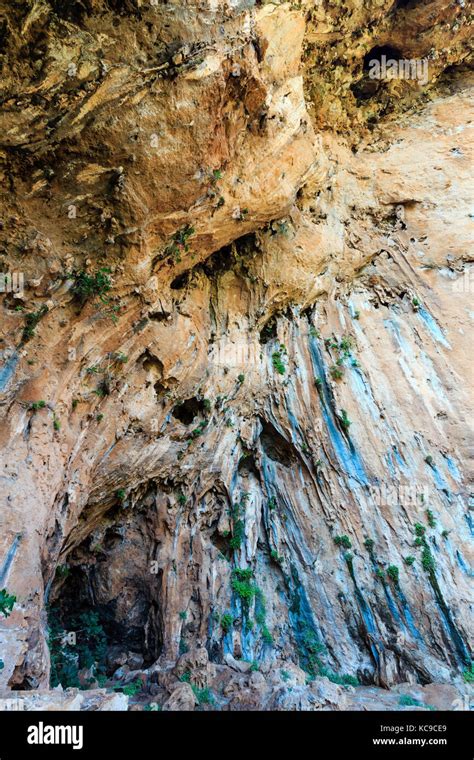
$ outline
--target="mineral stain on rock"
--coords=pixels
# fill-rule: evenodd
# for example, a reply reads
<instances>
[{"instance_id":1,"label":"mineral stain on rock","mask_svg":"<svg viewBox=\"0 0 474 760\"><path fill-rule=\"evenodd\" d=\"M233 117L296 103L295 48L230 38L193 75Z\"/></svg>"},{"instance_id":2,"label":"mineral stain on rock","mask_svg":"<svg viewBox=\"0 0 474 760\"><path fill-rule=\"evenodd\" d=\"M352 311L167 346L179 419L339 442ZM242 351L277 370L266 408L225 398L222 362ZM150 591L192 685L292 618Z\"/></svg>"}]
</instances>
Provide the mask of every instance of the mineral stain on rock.
<instances>
[{"instance_id":1,"label":"mineral stain on rock","mask_svg":"<svg viewBox=\"0 0 474 760\"><path fill-rule=\"evenodd\" d=\"M0 58L2 67L0 272L23 275L22 293L2 288L0 351L1 530L0 539L0 690L3 698L23 698L29 709L138 710L272 710L459 709L472 676L470 630L471 531L468 499L472 357L468 341L472 291L470 242L472 78L468 68L471 21L465 3L378 0L324 3L193 2L32 0L0 4ZM427 76L370 77L389 60L426 62Z\"/></svg>"}]
</instances>

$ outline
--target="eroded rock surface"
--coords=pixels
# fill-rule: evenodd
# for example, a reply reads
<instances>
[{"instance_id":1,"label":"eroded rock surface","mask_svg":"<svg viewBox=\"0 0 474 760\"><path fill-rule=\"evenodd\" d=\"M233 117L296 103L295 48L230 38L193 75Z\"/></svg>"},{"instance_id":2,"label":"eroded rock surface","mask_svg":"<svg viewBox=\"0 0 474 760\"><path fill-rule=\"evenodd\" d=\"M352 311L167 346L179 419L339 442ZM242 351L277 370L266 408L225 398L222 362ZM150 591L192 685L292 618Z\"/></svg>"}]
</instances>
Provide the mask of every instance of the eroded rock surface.
<instances>
[{"instance_id":1,"label":"eroded rock surface","mask_svg":"<svg viewBox=\"0 0 474 760\"><path fill-rule=\"evenodd\" d=\"M472 107L468 41L472 22L463 2L256 3L207 1L186 3L33 0L1 4L0 21L3 71L0 164L2 182L1 271L24 276L24 288L6 288L1 304L1 520L0 586L17 597L12 613L0 621L0 686L69 709L89 709L87 692L45 692L49 685L89 688L106 710L154 704L157 709L406 709L410 706L468 710L471 688L461 677L470 667L470 543L469 482L471 386ZM382 50L429 61L428 81L369 82L366 66ZM124 688L118 708L107 687Z\"/></svg>"}]
</instances>

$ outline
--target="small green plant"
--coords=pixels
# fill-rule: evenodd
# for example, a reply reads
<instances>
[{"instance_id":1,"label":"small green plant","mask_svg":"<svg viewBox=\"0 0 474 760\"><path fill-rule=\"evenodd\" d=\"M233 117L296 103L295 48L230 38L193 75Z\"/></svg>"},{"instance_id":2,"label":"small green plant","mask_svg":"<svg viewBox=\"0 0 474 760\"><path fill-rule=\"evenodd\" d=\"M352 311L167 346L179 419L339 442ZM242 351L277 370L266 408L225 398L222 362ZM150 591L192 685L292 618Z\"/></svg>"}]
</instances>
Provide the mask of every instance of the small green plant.
<instances>
[{"instance_id":1,"label":"small green plant","mask_svg":"<svg viewBox=\"0 0 474 760\"><path fill-rule=\"evenodd\" d=\"M330 368L330 374L333 380L339 380L343 377L344 373L344 369L339 366L335 364L333 364Z\"/></svg>"},{"instance_id":2,"label":"small green plant","mask_svg":"<svg viewBox=\"0 0 474 760\"><path fill-rule=\"evenodd\" d=\"M13 609L13 607L16 601L16 596L8 593L6 589L4 588L0 590L0 613L5 617L9 617Z\"/></svg>"},{"instance_id":3,"label":"small green plant","mask_svg":"<svg viewBox=\"0 0 474 760\"><path fill-rule=\"evenodd\" d=\"M280 674L283 681L286 682L290 679L290 675L287 671L282 669L281 671L280 669Z\"/></svg>"},{"instance_id":4,"label":"small green plant","mask_svg":"<svg viewBox=\"0 0 474 760\"><path fill-rule=\"evenodd\" d=\"M352 423L351 422L348 417L346 410L342 409L341 410L340 421L343 428L347 431Z\"/></svg>"},{"instance_id":5,"label":"small green plant","mask_svg":"<svg viewBox=\"0 0 474 760\"><path fill-rule=\"evenodd\" d=\"M35 334L35 330L37 326L40 321L48 311L48 307L46 305L42 305L37 311L28 313L25 316L25 324L22 335L22 342L25 343L29 341Z\"/></svg>"},{"instance_id":6,"label":"small green plant","mask_svg":"<svg viewBox=\"0 0 474 760\"><path fill-rule=\"evenodd\" d=\"M255 585L252 581L253 577L253 571L250 569L235 568L232 573L231 586L233 590L241 600L244 606L248 608L251 601L255 596L257 592L257 589Z\"/></svg>"},{"instance_id":7,"label":"small green plant","mask_svg":"<svg viewBox=\"0 0 474 760\"><path fill-rule=\"evenodd\" d=\"M272 363L274 368L280 375L284 375L286 372L286 367L283 361L284 350L281 347L280 349L272 353Z\"/></svg>"},{"instance_id":8,"label":"small green plant","mask_svg":"<svg viewBox=\"0 0 474 760\"><path fill-rule=\"evenodd\" d=\"M425 527L419 523L416 523L414 527L415 529L415 535L418 537L422 537L425 535L426 531Z\"/></svg>"},{"instance_id":9,"label":"small green plant","mask_svg":"<svg viewBox=\"0 0 474 760\"><path fill-rule=\"evenodd\" d=\"M117 352L114 356L114 360L118 363L119 363L123 364L128 362L128 357L125 353L121 352Z\"/></svg>"},{"instance_id":10,"label":"small green plant","mask_svg":"<svg viewBox=\"0 0 474 760\"><path fill-rule=\"evenodd\" d=\"M59 431L61 429L61 425L59 420L54 414L53 419L53 426L55 431Z\"/></svg>"},{"instance_id":11,"label":"small green plant","mask_svg":"<svg viewBox=\"0 0 474 760\"><path fill-rule=\"evenodd\" d=\"M214 704L215 700L214 696L212 692L209 687L199 688L194 685L191 686L196 698L199 705L204 704Z\"/></svg>"},{"instance_id":12,"label":"small green plant","mask_svg":"<svg viewBox=\"0 0 474 760\"><path fill-rule=\"evenodd\" d=\"M280 556L276 550L271 550L270 554L271 558L276 564L281 565L283 562L283 558L281 555Z\"/></svg>"},{"instance_id":13,"label":"small green plant","mask_svg":"<svg viewBox=\"0 0 474 760\"><path fill-rule=\"evenodd\" d=\"M242 374L242 373L238 375L237 379L240 385L241 384L244 382L245 378L245 374Z\"/></svg>"},{"instance_id":14,"label":"small green plant","mask_svg":"<svg viewBox=\"0 0 474 760\"><path fill-rule=\"evenodd\" d=\"M418 310L418 309L421 305L421 301L416 297L417 296L413 297L411 302L413 307L414 307L414 310Z\"/></svg>"},{"instance_id":15,"label":"small green plant","mask_svg":"<svg viewBox=\"0 0 474 760\"><path fill-rule=\"evenodd\" d=\"M33 411L36 411L40 409L45 408L46 404L45 400L41 400L34 402L30 403L30 404L28 408Z\"/></svg>"},{"instance_id":16,"label":"small green plant","mask_svg":"<svg viewBox=\"0 0 474 760\"><path fill-rule=\"evenodd\" d=\"M205 398L202 403L203 407L203 409L207 412L211 411L212 405L211 406L211 402L209 399Z\"/></svg>"},{"instance_id":17,"label":"small green plant","mask_svg":"<svg viewBox=\"0 0 474 760\"><path fill-rule=\"evenodd\" d=\"M350 538L346 535L338 535L334 537L334 543L339 546L341 546L346 549L351 549L352 545Z\"/></svg>"},{"instance_id":18,"label":"small green plant","mask_svg":"<svg viewBox=\"0 0 474 760\"><path fill-rule=\"evenodd\" d=\"M376 577L380 580L385 580L385 576L383 571L381 568L377 568L376 572L375 573Z\"/></svg>"},{"instance_id":19,"label":"small green plant","mask_svg":"<svg viewBox=\"0 0 474 760\"><path fill-rule=\"evenodd\" d=\"M401 695L399 699L399 705L402 706L423 706L423 703L409 695Z\"/></svg>"},{"instance_id":20,"label":"small green plant","mask_svg":"<svg viewBox=\"0 0 474 760\"><path fill-rule=\"evenodd\" d=\"M431 528L435 528L437 523L436 524L436 519L432 510L428 509L427 508L426 513L428 523Z\"/></svg>"},{"instance_id":21,"label":"small green plant","mask_svg":"<svg viewBox=\"0 0 474 760\"><path fill-rule=\"evenodd\" d=\"M353 347L353 340L351 336L343 336L339 344L339 350L343 351L346 355L350 352Z\"/></svg>"},{"instance_id":22,"label":"small green plant","mask_svg":"<svg viewBox=\"0 0 474 760\"><path fill-rule=\"evenodd\" d=\"M441 533L441 536L446 539L449 537L449 531L445 529L443 529Z\"/></svg>"},{"instance_id":23,"label":"small green plant","mask_svg":"<svg viewBox=\"0 0 474 760\"><path fill-rule=\"evenodd\" d=\"M181 506L185 506L187 502L187 499L185 495L181 492L180 491L177 497L178 504Z\"/></svg>"},{"instance_id":24,"label":"small green plant","mask_svg":"<svg viewBox=\"0 0 474 760\"><path fill-rule=\"evenodd\" d=\"M277 509L277 504L276 499L273 495L268 501L268 507L270 511L273 511Z\"/></svg>"},{"instance_id":25,"label":"small green plant","mask_svg":"<svg viewBox=\"0 0 474 760\"><path fill-rule=\"evenodd\" d=\"M142 690L143 686L142 682L138 679L124 686L118 688L127 696L134 696Z\"/></svg>"},{"instance_id":26,"label":"small green plant","mask_svg":"<svg viewBox=\"0 0 474 760\"><path fill-rule=\"evenodd\" d=\"M96 415L96 421L99 423L103 420L104 416L104 414L102 413L100 413Z\"/></svg>"},{"instance_id":27,"label":"small green plant","mask_svg":"<svg viewBox=\"0 0 474 760\"><path fill-rule=\"evenodd\" d=\"M204 420L199 423L199 425L190 433L191 439L195 439L203 434L208 424L207 420Z\"/></svg>"},{"instance_id":28,"label":"small green plant","mask_svg":"<svg viewBox=\"0 0 474 760\"><path fill-rule=\"evenodd\" d=\"M370 538L366 538L364 541L364 545L370 554L372 552L375 544L374 540Z\"/></svg>"},{"instance_id":29,"label":"small green plant","mask_svg":"<svg viewBox=\"0 0 474 760\"><path fill-rule=\"evenodd\" d=\"M353 317L355 320L359 320L360 316L360 312L359 310L355 310L353 313Z\"/></svg>"},{"instance_id":30,"label":"small green plant","mask_svg":"<svg viewBox=\"0 0 474 760\"><path fill-rule=\"evenodd\" d=\"M116 496L119 502L123 503L124 502L126 497L126 493L124 489L118 489L116 492Z\"/></svg>"},{"instance_id":31,"label":"small green plant","mask_svg":"<svg viewBox=\"0 0 474 760\"><path fill-rule=\"evenodd\" d=\"M415 557L410 555L411 556L406 556L404 559L405 564L406 564L409 566L413 565L415 561Z\"/></svg>"},{"instance_id":32,"label":"small green plant","mask_svg":"<svg viewBox=\"0 0 474 760\"><path fill-rule=\"evenodd\" d=\"M315 380L315 385L318 392L320 394L323 388L323 383L321 378L320 377L316 377Z\"/></svg>"},{"instance_id":33,"label":"small green plant","mask_svg":"<svg viewBox=\"0 0 474 760\"><path fill-rule=\"evenodd\" d=\"M465 669L463 672L463 679L466 683L470 684L474 684L474 661L472 661L470 667Z\"/></svg>"},{"instance_id":34,"label":"small green plant","mask_svg":"<svg viewBox=\"0 0 474 760\"><path fill-rule=\"evenodd\" d=\"M225 613L221 618L220 622L224 634L227 634L228 632L232 627L234 623L234 619L233 615L229 613Z\"/></svg>"},{"instance_id":35,"label":"small green plant","mask_svg":"<svg viewBox=\"0 0 474 760\"><path fill-rule=\"evenodd\" d=\"M70 573L70 569L69 569L68 565L64 564L62 565L57 565L55 573L55 577L62 579L64 579L68 577Z\"/></svg>"},{"instance_id":36,"label":"small green plant","mask_svg":"<svg viewBox=\"0 0 474 760\"><path fill-rule=\"evenodd\" d=\"M179 618L184 621L185 619L186 621L187 614L188 613L184 610L179 612Z\"/></svg>"},{"instance_id":37,"label":"small green plant","mask_svg":"<svg viewBox=\"0 0 474 760\"><path fill-rule=\"evenodd\" d=\"M430 466L433 466L434 462L433 456L429 454L425 457L424 461Z\"/></svg>"},{"instance_id":38,"label":"small green plant","mask_svg":"<svg viewBox=\"0 0 474 760\"><path fill-rule=\"evenodd\" d=\"M165 249L165 254L172 257L176 263L180 263L182 252L186 253L190 251L190 247L188 243L189 240L195 232L194 226L186 225L173 234L171 241Z\"/></svg>"},{"instance_id":39,"label":"small green plant","mask_svg":"<svg viewBox=\"0 0 474 760\"><path fill-rule=\"evenodd\" d=\"M435 569L436 565L435 561L430 549L427 545L424 545L422 553L421 561L423 569L428 573L433 573Z\"/></svg>"},{"instance_id":40,"label":"small green plant","mask_svg":"<svg viewBox=\"0 0 474 760\"><path fill-rule=\"evenodd\" d=\"M399 569L398 567L394 565L390 565L387 569L387 574L396 586L397 585L399 584Z\"/></svg>"},{"instance_id":41,"label":"small green plant","mask_svg":"<svg viewBox=\"0 0 474 760\"><path fill-rule=\"evenodd\" d=\"M107 268L101 268L91 275L84 271L70 273L69 277L73 280L71 291L77 301L83 304L88 300L92 298L98 297L103 303L107 303L106 294L110 291L111 287L110 270Z\"/></svg>"},{"instance_id":42,"label":"small green plant","mask_svg":"<svg viewBox=\"0 0 474 760\"><path fill-rule=\"evenodd\" d=\"M321 336L318 330L313 326L311 326L309 332L309 333L311 337L320 339Z\"/></svg>"}]
</instances>

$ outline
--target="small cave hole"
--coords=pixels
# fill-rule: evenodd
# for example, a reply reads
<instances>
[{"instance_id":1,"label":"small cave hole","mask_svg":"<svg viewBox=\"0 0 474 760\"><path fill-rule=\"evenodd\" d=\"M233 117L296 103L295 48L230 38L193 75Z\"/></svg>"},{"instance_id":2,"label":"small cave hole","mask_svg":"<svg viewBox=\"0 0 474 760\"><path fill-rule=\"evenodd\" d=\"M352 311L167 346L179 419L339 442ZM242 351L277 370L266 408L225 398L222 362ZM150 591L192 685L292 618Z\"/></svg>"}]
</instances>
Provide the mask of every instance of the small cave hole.
<instances>
[{"instance_id":1,"label":"small cave hole","mask_svg":"<svg viewBox=\"0 0 474 760\"><path fill-rule=\"evenodd\" d=\"M196 397L192 397L192 398L179 402L175 405L172 411L173 416L185 425L190 425L198 415L203 415L206 408L204 399L199 399Z\"/></svg>"},{"instance_id":2,"label":"small cave hole","mask_svg":"<svg viewBox=\"0 0 474 760\"><path fill-rule=\"evenodd\" d=\"M390 45L382 45L380 46L375 46L365 54L363 64L363 71L368 72L373 64L373 62L377 62L381 64L383 60L388 61L392 59L399 61L403 56L400 50Z\"/></svg>"},{"instance_id":3,"label":"small cave hole","mask_svg":"<svg viewBox=\"0 0 474 760\"><path fill-rule=\"evenodd\" d=\"M269 459L290 468L295 461L295 456L292 445L281 435L271 423L261 420L262 427L262 431L260 435L260 440L263 451Z\"/></svg>"},{"instance_id":4,"label":"small cave hole","mask_svg":"<svg viewBox=\"0 0 474 760\"><path fill-rule=\"evenodd\" d=\"M263 327L260 332L259 339L261 344L264 345L272 340L277 338L277 321L276 316L272 316L266 323Z\"/></svg>"},{"instance_id":5,"label":"small cave hole","mask_svg":"<svg viewBox=\"0 0 474 760\"><path fill-rule=\"evenodd\" d=\"M189 270L176 277L170 284L170 288L174 290L181 290L185 288L189 283L190 279L190 275Z\"/></svg>"}]
</instances>

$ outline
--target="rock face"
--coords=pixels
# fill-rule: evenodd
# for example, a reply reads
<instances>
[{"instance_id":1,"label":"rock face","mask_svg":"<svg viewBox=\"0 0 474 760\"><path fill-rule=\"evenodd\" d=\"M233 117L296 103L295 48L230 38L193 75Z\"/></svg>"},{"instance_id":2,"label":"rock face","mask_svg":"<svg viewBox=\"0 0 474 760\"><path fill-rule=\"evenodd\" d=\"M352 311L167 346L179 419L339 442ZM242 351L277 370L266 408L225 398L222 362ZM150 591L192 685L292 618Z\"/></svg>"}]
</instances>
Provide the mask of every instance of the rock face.
<instances>
[{"instance_id":1,"label":"rock face","mask_svg":"<svg viewBox=\"0 0 474 760\"><path fill-rule=\"evenodd\" d=\"M17 598L10 615L0 618L1 695L34 690L40 703L79 709L127 709L127 698L151 709L396 709L408 704L467 710L470 698L461 674L471 667L470 614L469 412L472 395L470 224L472 152L468 138L473 117L467 66L470 20L463 2L257 3L249 1L34 0L0 5L3 74L0 161L3 182L0 263L4 274L0 344L1 484L0 587ZM427 60L427 80L371 80L367 69L383 55ZM57 685L92 687L90 703L77 692L44 691ZM99 688L119 684L126 693L117 700Z\"/></svg>"}]
</instances>

